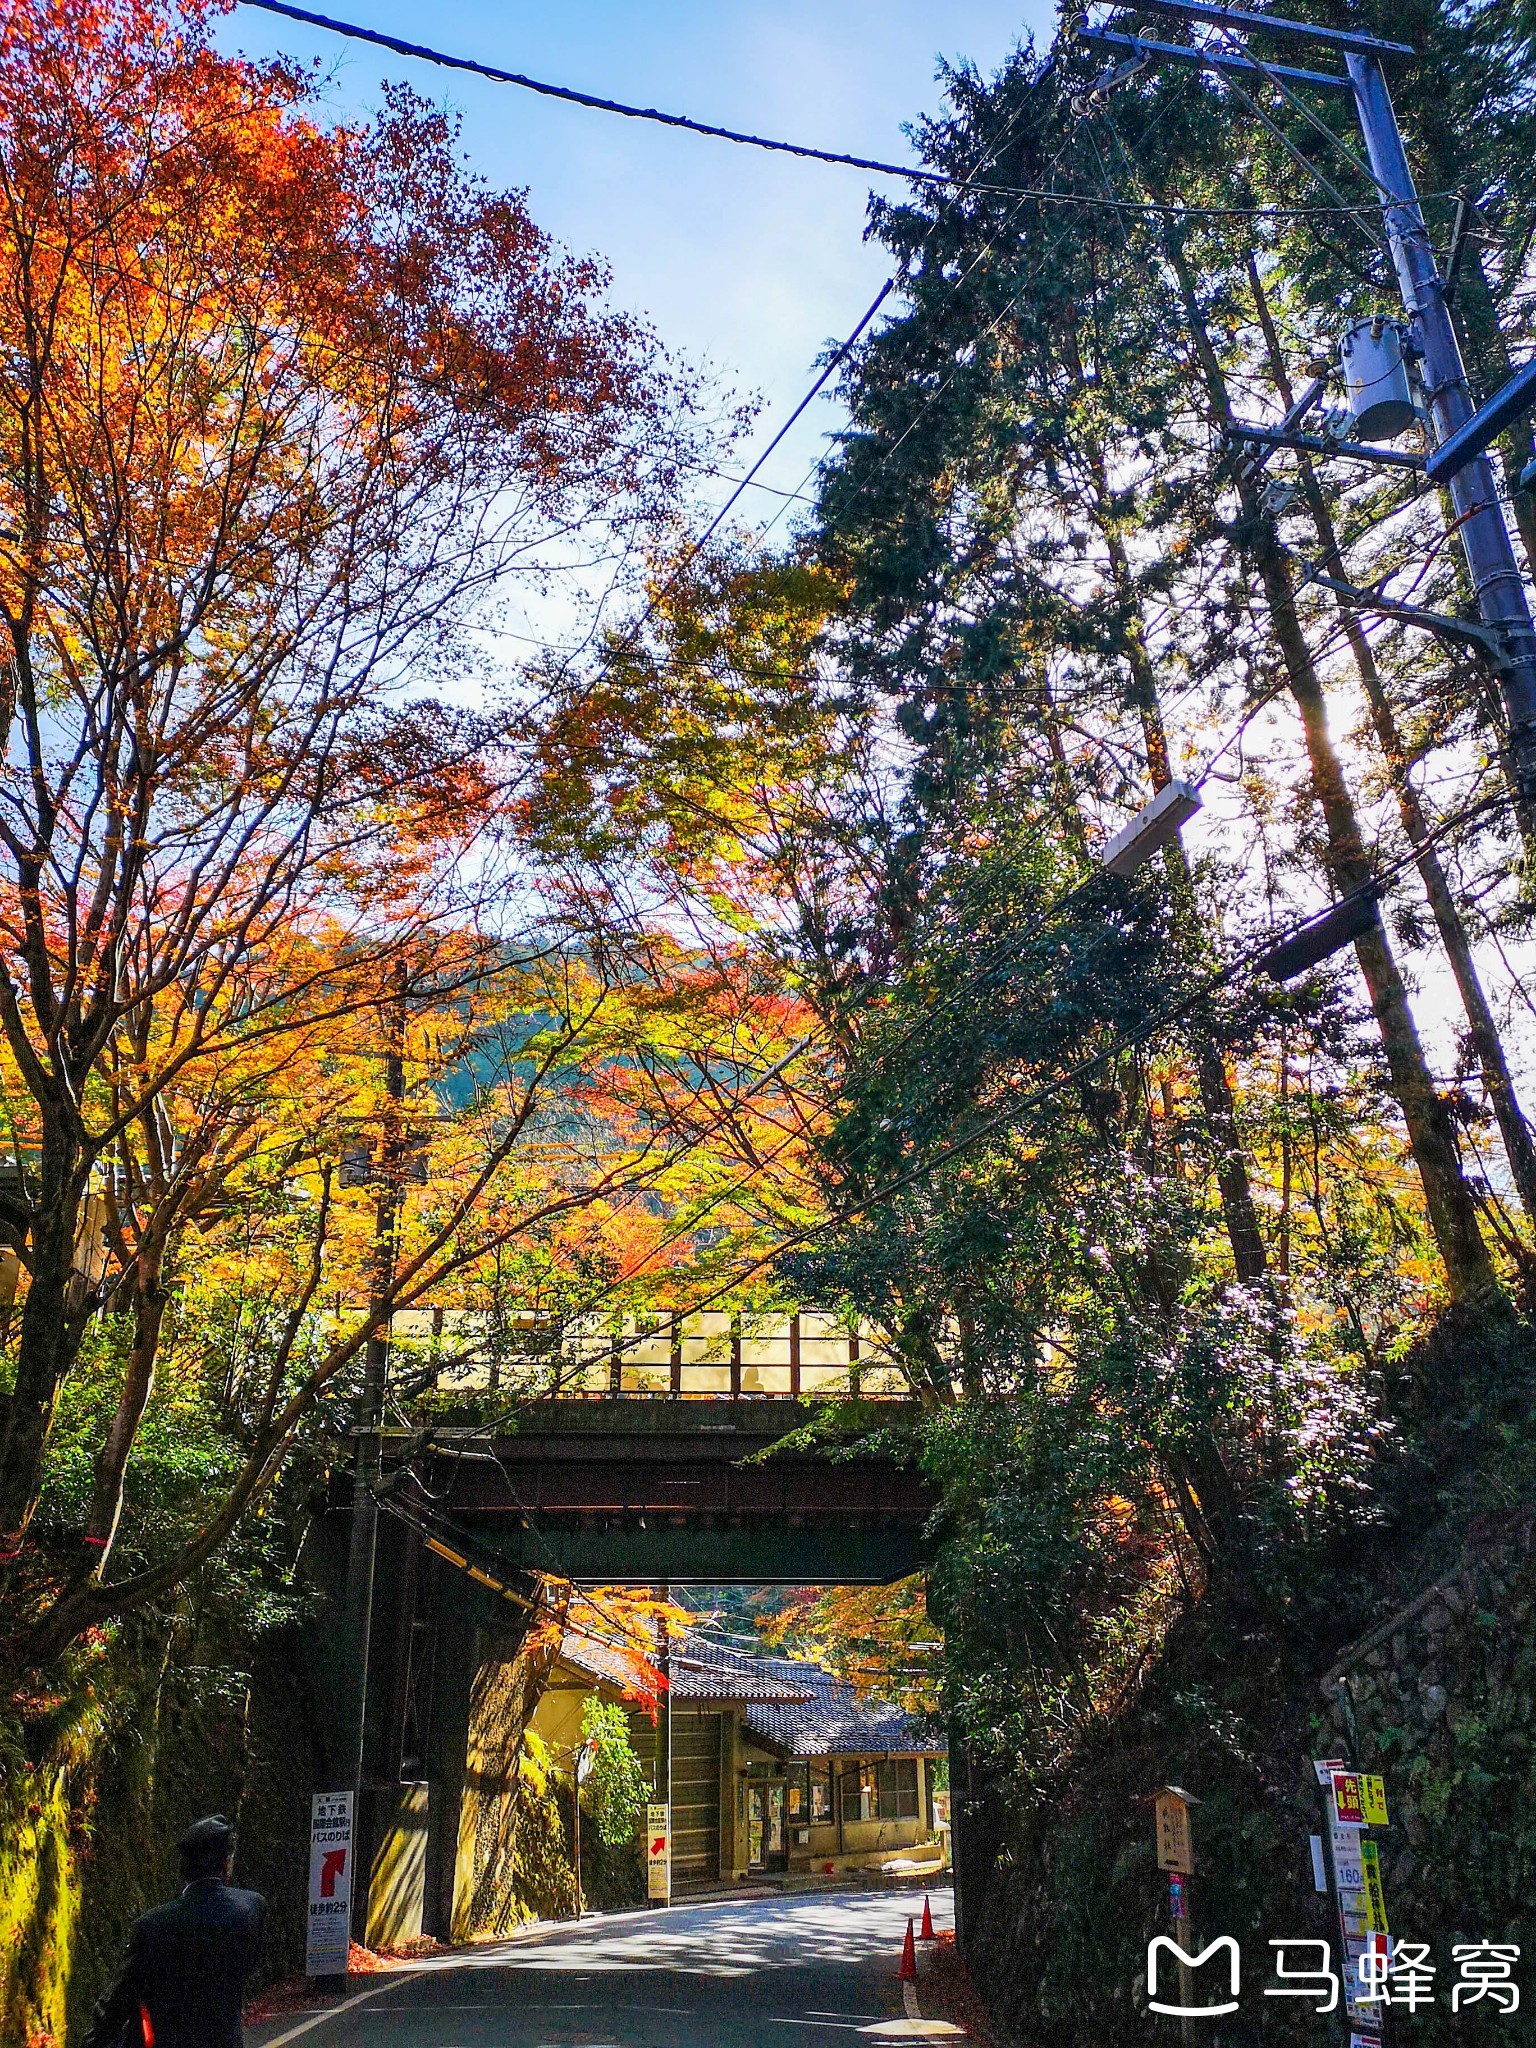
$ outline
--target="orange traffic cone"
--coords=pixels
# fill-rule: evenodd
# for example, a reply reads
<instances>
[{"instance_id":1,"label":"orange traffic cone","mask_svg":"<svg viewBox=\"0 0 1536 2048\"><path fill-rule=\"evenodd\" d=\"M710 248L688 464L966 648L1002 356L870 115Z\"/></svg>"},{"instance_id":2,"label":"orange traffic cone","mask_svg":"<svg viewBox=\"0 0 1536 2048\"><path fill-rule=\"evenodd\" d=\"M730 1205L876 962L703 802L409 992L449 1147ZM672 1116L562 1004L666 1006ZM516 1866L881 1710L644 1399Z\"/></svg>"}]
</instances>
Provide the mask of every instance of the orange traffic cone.
<instances>
[{"instance_id":1,"label":"orange traffic cone","mask_svg":"<svg viewBox=\"0 0 1536 2048\"><path fill-rule=\"evenodd\" d=\"M925 1941L933 1941L936 1937L932 1917L929 1897L925 1895L921 1924L918 1936Z\"/></svg>"},{"instance_id":2,"label":"orange traffic cone","mask_svg":"<svg viewBox=\"0 0 1536 2048\"><path fill-rule=\"evenodd\" d=\"M909 1917L901 1959L897 1975L899 1981L915 1980L918 1974L917 1969L913 1919Z\"/></svg>"}]
</instances>

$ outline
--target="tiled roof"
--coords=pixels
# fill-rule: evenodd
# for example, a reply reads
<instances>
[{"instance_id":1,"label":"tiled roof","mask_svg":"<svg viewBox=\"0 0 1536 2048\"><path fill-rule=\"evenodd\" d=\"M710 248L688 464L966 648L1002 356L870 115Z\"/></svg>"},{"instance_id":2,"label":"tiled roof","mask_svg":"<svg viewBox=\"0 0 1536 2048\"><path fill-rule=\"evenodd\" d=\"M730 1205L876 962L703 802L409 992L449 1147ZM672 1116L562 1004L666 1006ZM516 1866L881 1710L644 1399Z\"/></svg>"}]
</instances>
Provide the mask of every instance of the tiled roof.
<instances>
[{"instance_id":1,"label":"tiled roof","mask_svg":"<svg viewBox=\"0 0 1536 2048\"><path fill-rule=\"evenodd\" d=\"M945 1746L923 1730L921 1723L895 1705L864 1699L850 1683L816 1666L790 1659L757 1659L766 1673L803 1687L807 1696L793 1704L749 1705L744 1718L748 1731L785 1755L800 1758L832 1756L941 1755Z\"/></svg>"},{"instance_id":2,"label":"tiled roof","mask_svg":"<svg viewBox=\"0 0 1536 2048\"><path fill-rule=\"evenodd\" d=\"M732 1655L690 1633L673 1639L670 1657L671 1695L677 1701L794 1704L810 1698L806 1685L769 1668L768 1660ZM573 1601L561 1650L562 1661L621 1690L632 1690L637 1677L631 1660L616 1643L614 1623L584 1613L579 1601ZM654 1661L659 1652L653 1635L649 1654Z\"/></svg>"},{"instance_id":3,"label":"tiled roof","mask_svg":"<svg viewBox=\"0 0 1536 2048\"><path fill-rule=\"evenodd\" d=\"M671 1652L672 1697L678 1702L743 1704L747 1732L785 1756L802 1758L832 1756L940 1755L945 1748L899 1707L863 1698L851 1684L816 1665L796 1660L729 1652L692 1630L673 1637ZM636 1675L632 1663L616 1642L613 1620L587 1607L579 1595L571 1603L561 1654L564 1663L621 1691L633 1691ZM657 1656L655 1632L643 1622L630 1622L650 1635L650 1656Z\"/></svg>"}]
</instances>

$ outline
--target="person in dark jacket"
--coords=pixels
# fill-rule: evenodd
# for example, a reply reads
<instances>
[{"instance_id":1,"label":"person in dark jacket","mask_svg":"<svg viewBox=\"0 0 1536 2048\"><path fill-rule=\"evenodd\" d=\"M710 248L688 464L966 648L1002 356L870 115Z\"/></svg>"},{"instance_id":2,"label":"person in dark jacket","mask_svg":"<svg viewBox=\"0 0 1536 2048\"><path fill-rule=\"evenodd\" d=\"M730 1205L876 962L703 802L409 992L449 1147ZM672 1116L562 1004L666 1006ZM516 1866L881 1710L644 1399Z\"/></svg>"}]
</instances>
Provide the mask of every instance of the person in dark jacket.
<instances>
[{"instance_id":1,"label":"person in dark jacket","mask_svg":"<svg viewBox=\"0 0 1536 2048\"><path fill-rule=\"evenodd\" d=\"M83 2048L243 2048L241 2016L245 1980L259 1956L266 1905L261 1895L228 1885L234 1840L231 1823L216 1814L195 1822L177 1843L184 1886L178 1897L142 1916L133 1927L122 1967L97 2008Z\"/></svg>"}]
</instances>

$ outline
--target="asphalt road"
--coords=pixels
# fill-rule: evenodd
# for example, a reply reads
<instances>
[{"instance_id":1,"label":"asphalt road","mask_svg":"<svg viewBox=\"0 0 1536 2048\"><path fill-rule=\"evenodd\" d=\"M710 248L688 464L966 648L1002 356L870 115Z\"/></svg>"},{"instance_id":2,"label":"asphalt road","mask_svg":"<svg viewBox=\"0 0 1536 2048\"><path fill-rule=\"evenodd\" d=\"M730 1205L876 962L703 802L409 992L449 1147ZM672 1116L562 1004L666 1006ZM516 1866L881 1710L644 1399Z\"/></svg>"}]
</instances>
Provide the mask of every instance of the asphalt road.
<instances>
[{"instance_id":1,"label":"asphalt road","mask_svg":"<svg viewBox=\"0 0 1536 2048\"><path fill-rule=\"evenodd\" d=\"M921 1911L922 1894L900 1892L801 1893L787 1898L736 1900L601 1918L409 1966L331 2013L289 2013L246 2030L251 2048L469 2048L781 2048L827 2048L914 2035L905 2012L896 1971L908 1915ZM936 1925L953 1924L948 1889L931 1893Z\"/></svg>"}]
</instances>

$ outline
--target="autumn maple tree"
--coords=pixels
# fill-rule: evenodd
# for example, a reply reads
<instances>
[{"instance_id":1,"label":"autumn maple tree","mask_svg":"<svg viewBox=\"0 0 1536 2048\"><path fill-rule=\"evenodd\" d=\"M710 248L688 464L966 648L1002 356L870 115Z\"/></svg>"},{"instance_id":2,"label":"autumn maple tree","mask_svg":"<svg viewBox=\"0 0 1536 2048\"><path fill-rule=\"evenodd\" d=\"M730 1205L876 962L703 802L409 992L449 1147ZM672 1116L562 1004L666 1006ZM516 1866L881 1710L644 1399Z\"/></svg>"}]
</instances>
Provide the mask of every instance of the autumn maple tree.
<instances>
[{"instance_id":1,"label":"autumn maple tree","mask_svg":"<svg viewBox=\"0 0 1536 2048\"><path fill-rule=\"evenodd\" d=\"M399 91L370 125L327 125L306 109L316 81L300 68L219 55L200 3L171 15L124 0L64 8L38 1L10 9L0 50L0 659L0 1054L9 1150L0 1225L22 1272L0 1441L0 1565L13 1638L30 1658L50 1656L90 1624L166 1589L215 1550L274 1477L303 1420L394 1311L660 1171L668 1156L666 1090L670 1053L637 1063L643 992L671 969L581 884L529 870L505 819L518 764L513 721L458 710L441 692L475 667L507 580L542 576L575 526L618 551L669 508L694 452L691 402L644 327L602 307L603 271L552 247L522 203L464 172L451 119ZM190 1258L202 1284L265 1244L279 1313L241 1395L237 1475L187 1543L121 1579L109 1572L132 1454ZM104 1311L123 1338L120 1376L94 1430L89 1499L70 1534L32 1541L54 1422L89 1327ZM629 1110L585 1147L585 1176L545 1124L547 1098L576 1086L577 1070L634 1076ZM409 1038L410 1098L393 1122L378 1107L389 1042ZM411 1115L432 1125L441 1172L417 1193L426 1142ZM520 1145L533 1179L506 1178ZM368 1186L343 1190L349 1153Z\"/></svg>"}]
</instances>

